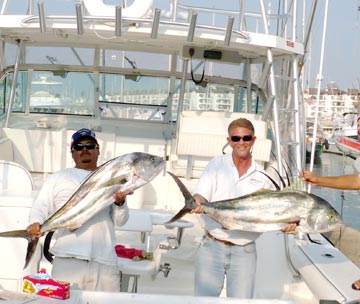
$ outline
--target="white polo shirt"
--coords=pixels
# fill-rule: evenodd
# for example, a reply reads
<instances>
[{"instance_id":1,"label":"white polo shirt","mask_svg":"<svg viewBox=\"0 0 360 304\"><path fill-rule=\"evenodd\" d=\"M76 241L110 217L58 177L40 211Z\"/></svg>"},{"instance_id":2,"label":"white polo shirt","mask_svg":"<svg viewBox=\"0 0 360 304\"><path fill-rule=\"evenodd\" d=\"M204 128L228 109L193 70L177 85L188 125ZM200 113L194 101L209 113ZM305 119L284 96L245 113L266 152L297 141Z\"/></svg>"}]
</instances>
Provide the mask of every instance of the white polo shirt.
<instances>
[{"instance_id":1,"label":"white polo shirt","mask_svg":"<svg viewBox=\"0 0 360 304\"><path fill-rule=\"evenodd\" d=\"M254 160L246 173L240 177L233 161L231 154L225 154L214 158L209 162L201 176L199 181L195 189L194 193L200 194L210 202L234 198L255 192L261 189L274 189L274 186L268 177L263 174L264 170ZM220 223L214 220L205 214L200 215L202 225L210 234L219 239L226 240L239 245L245 245L254 241L261 235L261 233L238 230L231 230L223 229Z\"/></svg>"}]
</instances>

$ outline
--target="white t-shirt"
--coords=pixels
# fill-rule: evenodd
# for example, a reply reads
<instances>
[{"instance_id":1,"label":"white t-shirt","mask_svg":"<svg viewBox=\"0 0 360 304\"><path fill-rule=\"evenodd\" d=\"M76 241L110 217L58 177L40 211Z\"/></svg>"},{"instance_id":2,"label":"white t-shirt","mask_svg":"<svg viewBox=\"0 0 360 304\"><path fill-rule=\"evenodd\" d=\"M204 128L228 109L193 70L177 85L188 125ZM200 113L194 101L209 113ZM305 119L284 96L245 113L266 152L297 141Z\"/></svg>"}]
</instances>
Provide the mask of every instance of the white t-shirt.
<instances>
[{"instance_id":1,"label":"white t-shirt","mask_svg":"<svg viewBox=\"0 0 360 304\"><path fill-rule=\"evenodd\" d=\"M210 202L234 198L255 192L261 189L274 189L272 182L262 172L265 172L254 160L246 173L240 177L233 161L231 154L225 154L214 158L209 162L201 176L199 181L195 189L194 193L200 194ZM255 240L260 236L260 233L237 230L231 230L223 229L220 223L214 220L205 214L200 215L202 226L215 237L221 239L226 240L239 245L245 245Z\"/></svg>"},{"instance_id":2,"label":"white t-shirt","mask_svg":"<svg viewBox=\"0 0 360 304\"><path fill-rule=\"evenodd\" d=\"M66 229L57 230L53 237L56 241L51 251L56 257L74 257L86 260L91 260L108 265L113 265L116 261L116 255L114 247L116 244L114 226L114 220L116 220L116 225L120 226L126 222L128 218L128 209L125 203L121 208L113 204L105 208L91 218L79 228L72 232ZM38 222L41 224L52 214L64 205L76 190L82 182L91 172L86 170L75 168L70 168L52 174L45 182L38 195L32 207L29 219L30 223Z\"/></svg>"}]
</instances>

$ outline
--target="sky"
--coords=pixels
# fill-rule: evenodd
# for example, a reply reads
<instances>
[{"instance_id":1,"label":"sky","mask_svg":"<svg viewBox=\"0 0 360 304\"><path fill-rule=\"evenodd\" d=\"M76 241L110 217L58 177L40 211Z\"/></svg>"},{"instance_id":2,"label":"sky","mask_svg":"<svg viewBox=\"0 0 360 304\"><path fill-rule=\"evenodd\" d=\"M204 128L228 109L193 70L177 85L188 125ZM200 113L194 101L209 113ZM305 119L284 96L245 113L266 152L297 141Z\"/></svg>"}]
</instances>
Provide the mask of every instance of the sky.
<instances>
[{"instance_id":1,"label":"sky","mask_svg":"<svg viewBox=\"0 0 360 304\"><path fill-rule=\"evenodd\" d=\"M321 87L323 88L332 81L336 83L340 89L346 90L347 88L360 89L360 28L359 30L360 14L357 7L360 6L360 0L329 0L326 32L325 47L322 73L323 77ZM310 87L317 87L317 77L320 67L320 56L323 32L323 23L325 0L320 0L315 23L311 41L311 47L309 51L310 56L308 58L311 72L310 77L303 77L309 79L306 85Z\"/></svg>"}]
</instances>

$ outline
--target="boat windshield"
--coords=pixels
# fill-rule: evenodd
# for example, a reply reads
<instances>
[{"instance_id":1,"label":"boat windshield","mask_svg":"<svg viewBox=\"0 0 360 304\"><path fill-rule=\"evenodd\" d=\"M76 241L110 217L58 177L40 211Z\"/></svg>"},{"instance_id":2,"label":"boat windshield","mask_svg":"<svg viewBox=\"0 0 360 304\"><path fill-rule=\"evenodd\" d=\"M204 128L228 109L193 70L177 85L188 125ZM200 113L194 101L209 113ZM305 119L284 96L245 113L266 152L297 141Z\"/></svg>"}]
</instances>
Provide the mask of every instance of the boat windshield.
<instances>
[{"instance_id":1,"label":"boat windshield","mask_svg":"<svg viewBox=\"0 0 360 304\"><path fill-rule=\"evenodd\" d=\"M38 113L95 116L112 119L124 118L129 119L151 120L167 122L176 120L179 103L181 80L169 77L155 76L151 75L103 73L58 70L50 71L35 71L30 69L25 71L20 71L17 78L17 87L12 108L12 113ZM210 111L262 113L264 106L264 101L257 90L250 90L250 104L247 99L247 89L240 84L208 83L200 85L196 84L190 79L185 82L185 91L183 105L183 110L205 110ZM0 83L0 97L3 102L0 103L0 110L3 114L6 107L4 99L10 101L11 86L13 79L13 72L9 72Z\"/></svg>"}]
</instances>

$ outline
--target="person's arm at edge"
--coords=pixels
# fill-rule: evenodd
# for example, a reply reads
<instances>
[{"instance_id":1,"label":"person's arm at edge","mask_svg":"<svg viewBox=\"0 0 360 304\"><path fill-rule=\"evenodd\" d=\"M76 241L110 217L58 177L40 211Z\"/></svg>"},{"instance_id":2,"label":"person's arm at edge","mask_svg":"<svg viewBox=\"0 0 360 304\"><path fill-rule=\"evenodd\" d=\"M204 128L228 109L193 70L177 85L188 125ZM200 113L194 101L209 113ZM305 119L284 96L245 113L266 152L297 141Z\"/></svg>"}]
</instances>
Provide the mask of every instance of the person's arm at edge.
<instances>
[{"instance_id":1,"label":"person's arm at edge","mask_svg":"<svg viewBox=\"0 0 360 304\"><path fill-rule=\"evenodd\" d=\"M315 186L332 188L336 189L351 190L360 190L360 176L355 174L336 176L320 176L310 171L304 170L302 173L304 180L311 185Z\"/></svg>"}]
</instances>

